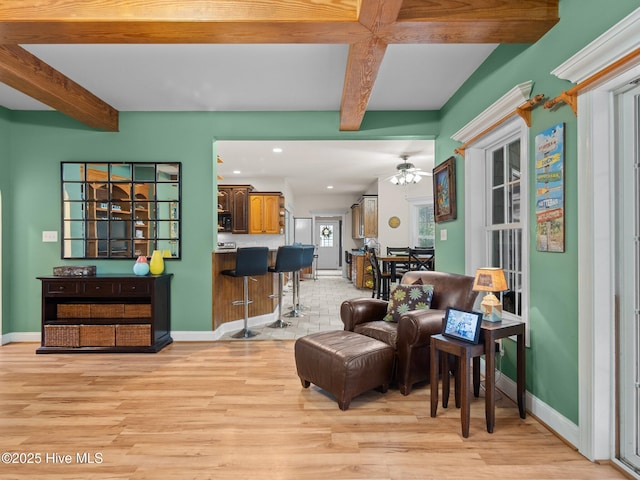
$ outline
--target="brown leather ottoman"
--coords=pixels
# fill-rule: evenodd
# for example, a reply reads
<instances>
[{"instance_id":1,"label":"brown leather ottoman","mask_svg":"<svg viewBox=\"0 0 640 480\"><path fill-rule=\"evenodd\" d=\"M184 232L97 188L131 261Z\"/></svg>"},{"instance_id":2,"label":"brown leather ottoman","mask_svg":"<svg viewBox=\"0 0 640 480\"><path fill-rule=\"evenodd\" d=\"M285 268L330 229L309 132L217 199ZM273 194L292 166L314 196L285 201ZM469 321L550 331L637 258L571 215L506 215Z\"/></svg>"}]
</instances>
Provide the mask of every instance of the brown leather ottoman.
<instances>
[{"instance_id":1,"label":"brown leather ottoman","mask_svg":"<svg viewBox=\"0 0 640 480\"><path fill-rule=\"evenodd\" d=\"M395 349L385 343L353 332L340 330L314 333L298 339L294 346L297 372L305 389L312 383L334 395L341 410L347 410L352 398L376 387L381 387L382 394L386 392L391 380Z\"/></svg>"}]
</instances>

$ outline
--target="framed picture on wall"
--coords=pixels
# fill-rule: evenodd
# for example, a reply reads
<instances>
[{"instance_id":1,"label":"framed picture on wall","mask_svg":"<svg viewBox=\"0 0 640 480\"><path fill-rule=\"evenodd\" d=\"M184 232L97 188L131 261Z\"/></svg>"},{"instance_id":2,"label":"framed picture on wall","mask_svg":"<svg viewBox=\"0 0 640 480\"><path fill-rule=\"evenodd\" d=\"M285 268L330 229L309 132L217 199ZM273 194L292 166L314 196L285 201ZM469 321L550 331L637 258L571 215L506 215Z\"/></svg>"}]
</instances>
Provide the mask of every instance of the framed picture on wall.
<instances>
[{"instance_id":1,"label":"framed picture on wall","mask_svg":"<svg viewBox=\"0 0 640 480\"><path fill-rule=\"evenodd\" d=\"M455 157L452 156L437 166L433 170L434 211L436 223L448 221L456 219L457 215L456 206L456 193L455 170Z\"/></svg>"}]
</instances>

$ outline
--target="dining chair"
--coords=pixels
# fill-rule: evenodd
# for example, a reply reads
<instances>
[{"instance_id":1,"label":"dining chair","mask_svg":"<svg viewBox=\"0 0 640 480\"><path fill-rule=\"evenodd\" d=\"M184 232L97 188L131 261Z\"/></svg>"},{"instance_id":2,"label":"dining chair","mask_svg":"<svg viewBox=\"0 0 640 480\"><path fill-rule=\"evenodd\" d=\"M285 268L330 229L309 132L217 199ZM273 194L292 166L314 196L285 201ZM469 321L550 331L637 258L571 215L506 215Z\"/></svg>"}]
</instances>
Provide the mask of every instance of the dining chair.
<instances>
[{"instance_id":1,"label":"dining chair","mask_svg":"<svg viewBox=\"0 0 640 480\"><path fill-rule=\"evenodd\" d=\"M409 249L409 266L410 270L414 271L419 270L428 270L432 271L435 267L435 252L434 248L424 248L416 247Z\"/></svg>"},{"instance_id":2,"label":"dining chair","mask_svg":"<svg viewBox=\"0 0 640 480\"><path fill-rule=\"evenodd\" d=\"M372 298L376 298L385 300L389 300L389 292L390 288L391 274L387 272L382 272L379 262L374 250L369 250L369 260L372 267L372 272L374 284L373 285Z\"/></svg>"},{"instance_id":3,"label":"dining chair","mask_svg":"<svg viewBox=\"0 0 640 480\"><path fill-rule=\"evenodd\" d=\"M392 279L393 281L399 280L406 272L410 270L409 265L409 261L405 262L395 262L395 268L396 278ZM410 248L408 247L386 247L387 255L408 256Z\"/></svg>"}]
</instances>

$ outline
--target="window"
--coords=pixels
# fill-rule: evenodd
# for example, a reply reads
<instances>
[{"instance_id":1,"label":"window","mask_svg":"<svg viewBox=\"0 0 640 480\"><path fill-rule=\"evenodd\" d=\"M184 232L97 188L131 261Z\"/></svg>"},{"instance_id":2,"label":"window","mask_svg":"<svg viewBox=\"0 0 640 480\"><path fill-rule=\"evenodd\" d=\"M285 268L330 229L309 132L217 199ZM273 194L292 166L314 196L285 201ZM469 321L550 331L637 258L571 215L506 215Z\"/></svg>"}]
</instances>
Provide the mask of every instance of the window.
<instances>
[{"instance_id":1,"label":"window","mask_svg":"<svg viewBox=\"0 0 640 480\"><path fill-rule=\"evenodd\" d=\"M521 220L521 150L520 139L515 139L504 144L493 148L488 151L487 168L489 183L487 187L487 223L486 227L488 251L487 266L503 268L509 290L501 294L501 299L503 306L503 311L521 317L522 311L522 240L523 236Z\"/></svg>"},{"instance_id":2,"label":"window","mask_svg":"<svg viewBox=\"0 0 640 480\"><path fill-rule=\"evenodd\" d=\"M527 179L529 146L528 141L529 130L523 120L517 117L495 129L465 151L465 219L466 273L474 276L476 268L488 266L504 268L508 290L501 295L504 317L528 322L528 208ZM527 324L527 341L529 337Z\"/></svg>"},{"instance_id":3,"label":"window","mask_svg":"<svg viewBox=\"0 0 640 480\"><path fill-rule=\"evenodd\" d=\"M433 198L421 198L410 200L410 210L411 214L410 225L410 247L435 248L435 224Z\"/></svg>"},{"instance_id":4,"label":"window","mask_svg":"<svg viewBox=\"0 0 640 480\"><path fill-rule=\"evenodd\" d=\"M326 225L320 225L321 238L321 242L320 247L333 247L334 233L333 225L329 225L325 224Z\"/></svg>"}]
</instances>

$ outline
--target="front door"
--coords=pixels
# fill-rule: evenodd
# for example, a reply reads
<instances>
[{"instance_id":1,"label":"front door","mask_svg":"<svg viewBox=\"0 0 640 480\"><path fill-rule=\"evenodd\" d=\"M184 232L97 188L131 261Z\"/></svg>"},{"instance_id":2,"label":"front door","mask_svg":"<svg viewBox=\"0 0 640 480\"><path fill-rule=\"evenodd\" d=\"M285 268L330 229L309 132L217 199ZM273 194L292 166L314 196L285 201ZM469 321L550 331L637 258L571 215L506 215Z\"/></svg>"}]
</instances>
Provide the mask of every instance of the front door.
<instances>
[{"instance_id":1,"label":"front door","mask_svg":"<svg viewBox=\"0 0 640 480\"><path fill-rule=\"evenodd\" d=\"M318 255L317 264L317 269L329 270L340 269L341 237L341 220L332 218L323 218L317 217L315 224L315 235Z\"/></svg>"}]
</instances>

